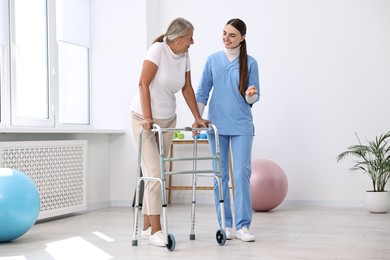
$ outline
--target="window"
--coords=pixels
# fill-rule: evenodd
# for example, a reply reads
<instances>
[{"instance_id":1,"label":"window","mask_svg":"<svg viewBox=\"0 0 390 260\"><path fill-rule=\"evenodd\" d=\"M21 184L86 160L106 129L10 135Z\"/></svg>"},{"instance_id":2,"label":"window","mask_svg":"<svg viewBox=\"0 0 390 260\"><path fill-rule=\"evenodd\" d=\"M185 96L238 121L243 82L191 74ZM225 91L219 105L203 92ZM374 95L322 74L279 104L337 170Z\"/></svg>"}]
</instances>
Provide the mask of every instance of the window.
<instances>
[{"instance_id":1,"label":"window","mask_svg":"<svg viewBox=\"0 0 390 260\"><path fill-rule=\"evenodd\" d=\"M11 29L11 91L12 100L11 102L12 120L12 124L19 125L21 124L26 125L37 124L52 125L52 115L49 110L52 99L49 95L49 71L52 66L49 60L48 45L48 32L47 9L46 0L13 0L11 6L12 10Z\"/></svg>"},{"instance_id":2,"label":"window","mask_svg":"<svg viewBox=\"0 0 390 260\"><path fill-rule=\"evenodd\" d=\"M0 0L0 126L3 126L5 124L4 115L6 114L4 102L5 94L6 76L5 78L6 73L5 68L6 70L7 53L6 49L8 45L9 40L8 35L9 30L8 21L8 5L6 0Z\"/></svg>"},{"instance_id":3,"label":"window","mask_svg":"<svg viewBox=\"0 0 390 260\"><path fill-rule=\"evenodd\" d=\"M90 125L90 68L89 50L90 42L90 0L58 0L56 5L57 23L58 54L59 72L59 98L57 110L58 112L58 123L62 125Z\"/></svg>"},{"instance_id":4,"label":"window","mask_svg":"<svg viewBox=\"0 0 390 260\"><path fill-rule=\"evenodd\" d=\"M8 96L3 97L8 101L2 103L0 107L3 117L10 117L6 126L19 126L60 127L65 125L90 126L90 4L90 0L9 0L9 10L6 5L8 1L0 0L0 18L2 22L2 13L9 14L9 43L5 42L10 57L7 61L6 55L2 55L1 64L8 68L10 81L1 80L3 90L9 88ZM1 69L0 73L4 73L5 69ZM3 21L0 26L4 28Z\"/></svg>"},{"instance_id":5,"label":"window","mask_svg":"<svg viewBox=\"0 0 390 260\"><path fill-rule=\"evenodd\" d=\"M2 89L4 84L3 81L3 67L4 67L2 63L3 63L3 47L0 43L0 107L1 107L3 102L2 101L3 94L1 93L3 92ZM0 125L4 124L2 122L2 113L0 113Z\"/></svg>"},{"instance_id":6,"label":"window","mask_svg":"<svg viewBox=\"0 0 390 260\"><path fill-rule=\"evenodd\" d=\"M59 124L88 124L89 122L89 63L89 50L85 47L63 42L59 42L58 48L59 52Z\"/></svg>"}]
</instances>

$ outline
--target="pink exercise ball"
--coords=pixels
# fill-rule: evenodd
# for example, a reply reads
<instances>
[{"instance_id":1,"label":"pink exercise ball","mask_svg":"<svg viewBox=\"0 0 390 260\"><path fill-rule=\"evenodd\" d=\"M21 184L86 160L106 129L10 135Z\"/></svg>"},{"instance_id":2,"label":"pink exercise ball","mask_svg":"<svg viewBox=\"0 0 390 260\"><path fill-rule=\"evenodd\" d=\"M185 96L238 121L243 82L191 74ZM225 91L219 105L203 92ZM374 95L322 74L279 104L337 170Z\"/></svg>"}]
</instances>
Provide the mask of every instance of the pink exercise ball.
<instances>
[{"instance_id":1,"label":"pink exercise ball","mask_svg":"<svg viewBox=\"0 0 390 260\"><path fill-rule=\"evenodd\" d=\"M260 211L262 212L269 211L279 206L284 199L287 193L288 187L288 182L287 177L281 167L273 161L265 159L257 159L252 161L252 172L250 180L250 187L252 202L252 209L255 211Z\"/></svg>"}]
</instances>

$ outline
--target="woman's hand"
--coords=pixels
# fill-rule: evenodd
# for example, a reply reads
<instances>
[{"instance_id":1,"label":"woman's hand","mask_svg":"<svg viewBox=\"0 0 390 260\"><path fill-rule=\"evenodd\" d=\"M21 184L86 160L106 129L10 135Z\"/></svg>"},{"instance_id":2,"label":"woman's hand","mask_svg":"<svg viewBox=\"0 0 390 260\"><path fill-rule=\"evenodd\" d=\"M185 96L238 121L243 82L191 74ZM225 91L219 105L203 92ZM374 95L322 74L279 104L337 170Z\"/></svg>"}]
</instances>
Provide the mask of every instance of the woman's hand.
<instances>
[{"instance_id":1,"label":"woman's hand","mask_svg":"<svg viewBox=\"0 0 390 260\"><path fill-rule=\"evenodd\" d=\"M153 123L154 125L153 119L152 119L147 118L143 120L142 125L143 129L149 131L153 128Z\"/></svg>"}]
</instances>

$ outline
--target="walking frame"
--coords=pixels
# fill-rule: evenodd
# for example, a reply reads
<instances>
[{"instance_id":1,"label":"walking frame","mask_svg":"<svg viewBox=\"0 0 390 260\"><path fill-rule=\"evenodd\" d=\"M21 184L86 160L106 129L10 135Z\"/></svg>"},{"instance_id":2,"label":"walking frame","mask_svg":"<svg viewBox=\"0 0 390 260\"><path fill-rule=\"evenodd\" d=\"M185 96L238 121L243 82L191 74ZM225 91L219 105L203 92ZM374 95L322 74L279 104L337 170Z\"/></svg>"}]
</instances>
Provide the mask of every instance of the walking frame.
<instances>
[{"instance_id":1,"label":"walking frame","mask_svg":"<svg viewBox=\"0 0 390 260\"><path fill-rule=\"evenodd\" d=\"M138 246L138 234L140 230L138 227L140 206L139 201L141 183L147 181L158 181L161 186L162 199L163 233L166 247L170 251L174 251L176 244L174 236L168 232L166 182L165 175L188 174L192 174L192 194L191 217L191 227L190 240L195 240L195 217L196 189L197 177L202 176L213 177L218 185L221 223L221 228L217 230L216 235L217 243L222 246L226 243L226 228L225 221L224 202L222 188L222 178L220 160L220 153L218 132L216 127L210 123L207 128L193 128L189 127L181 128L162 128L155 123L151 131L158 135L160 164L160 178L145 177L141 175L141 166L142 136L143 130L141 126L139 137L137 171L137 182L135 200L134 227L133 231L132 246ZM163 143L163 139L162 134L168 131L184 131L188 132L197 131L206 131L213 132L215 136L215 154L208 157L198 157L197 148L197 138L194 138L193 153L193 157L180 157L174 158L164 156ZM192 170L172 171L166 171L166 162L172 162L174 161L193 161L193 165ZM212 165L216 164L216 171L215 168L203 170L197 170L197 162L202 160L203 161L207 160L213 162Z\"/></svg>"}]
</instances>

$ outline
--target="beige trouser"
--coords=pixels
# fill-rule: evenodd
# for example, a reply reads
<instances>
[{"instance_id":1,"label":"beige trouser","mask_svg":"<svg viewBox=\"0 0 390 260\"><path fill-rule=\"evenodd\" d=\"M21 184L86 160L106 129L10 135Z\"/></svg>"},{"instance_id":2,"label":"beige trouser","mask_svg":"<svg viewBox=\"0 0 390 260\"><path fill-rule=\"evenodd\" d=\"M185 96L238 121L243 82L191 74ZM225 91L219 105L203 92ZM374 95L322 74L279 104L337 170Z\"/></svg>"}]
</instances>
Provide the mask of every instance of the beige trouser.
<instances>
[{"instance_id":1,"label":"beige trouser","mask_svg":"<svg viewBox=\"0 0 390 260\"><path fill-rule=\"evenodd\" d=\"M143 130L142 135L141 162L142 173L144 177L150 177L161 178L158 142L158 135L150 131ZM156 181L145 181L142 209L142 213L145 215L160 215L162 207L162 195L160 182ZM132 123L135 145L138 149L139 141L139 136L141 129L141 125L143 120L143 116L132 111ZM168 156L169 151L173 135L173 131L168 131L162 134L163 138L163 143L164 157ZM158 125L162 128L174 128L176 125L176 116L169 119L153 119L154 123Z\"/></svg>"}]
</instances>

